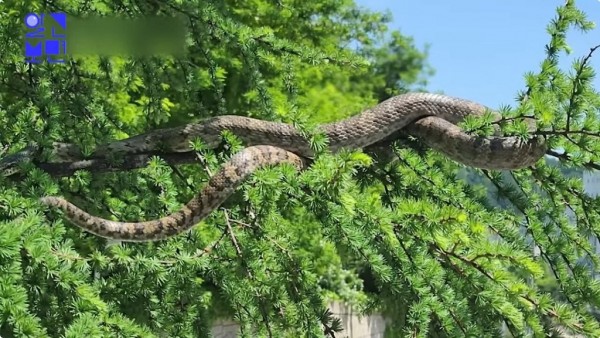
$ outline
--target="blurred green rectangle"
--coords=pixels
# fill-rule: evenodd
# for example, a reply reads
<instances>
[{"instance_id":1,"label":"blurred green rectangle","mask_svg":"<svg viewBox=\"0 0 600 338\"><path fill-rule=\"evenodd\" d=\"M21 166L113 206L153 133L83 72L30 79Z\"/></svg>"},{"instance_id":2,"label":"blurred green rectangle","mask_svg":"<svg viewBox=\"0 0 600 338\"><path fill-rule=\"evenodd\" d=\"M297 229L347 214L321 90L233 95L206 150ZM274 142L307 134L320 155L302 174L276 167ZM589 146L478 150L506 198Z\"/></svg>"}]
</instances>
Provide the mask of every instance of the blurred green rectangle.
<instances>
[{"instance_id":1,"label":"blurred green rectangle","mask_svg":"<svg viewBox=\"0 0 600 338\"><path fill-rule=\"evenodd\" d=\"M105 56L122 55L145 56L161 54L176 55L182 54L185 49L186 28L181 20L174 18L161 17L130 19L110 18L79 18L69 17L66 31L67 55L101 55Z\"/></svg>"}]
</instances>

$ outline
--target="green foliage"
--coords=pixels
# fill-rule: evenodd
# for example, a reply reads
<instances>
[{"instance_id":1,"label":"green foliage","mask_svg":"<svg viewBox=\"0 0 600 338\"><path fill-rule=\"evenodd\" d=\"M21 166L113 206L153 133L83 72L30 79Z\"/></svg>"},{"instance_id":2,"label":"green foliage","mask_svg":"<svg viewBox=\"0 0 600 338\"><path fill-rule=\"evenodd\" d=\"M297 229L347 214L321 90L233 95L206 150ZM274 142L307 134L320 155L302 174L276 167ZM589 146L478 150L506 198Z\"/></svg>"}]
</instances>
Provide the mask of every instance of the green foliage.
<instances>
[{"instance_id":1,"label":"green foliage","mask_svg":"<svg viewBox=\"0 0 600 338\"><path fill-rule=\"evenodd\" d=\"M154 337L209 337L211 324L218 318L232 318L240 323L243 336L331 336L341 325L325 308L330 299L345 299L365 311L380 310L392 319L390 336L498 337L503 322L516 337L530 330L538 337L549 331L549 321L589 336L600 336L599 322L588 310L600 306L600 286L590 272L600 264L587 239L600 235L600 200L584 195L580 180L563 172L600 167L599 118L600 96L590 84L595 72L588 64L591 54L575 62L570 73L557 67L560 56L569 49L565 38L569 28L590 29L590 24L572 1L567 1L548 28L550 38L540 72L526 75L527 92L520 93L519 107L502 109L506 117L501 127L511 135L529 135L516 116L534 116L562 166L542 161L533 167L511 173L472 171L468 179L483 185L470 185L460 180L461 167L409 138L393 145L398 161L386 162L356 150L333 155L321 150L309 170L298 173L287 165L258 171L226 204L185 235L154 243L109 243L62 221L58 212L44 210L35 202L40 195L61 194L89 212L109 219L136 220L157 218L175 210L194 195L224 160L244 146L232 135L223 135L228 146L222 151L209 150L197 139L191 146L200 158L199 164L173 167L157 156L141 170L96 174L83 171L57 180L30 163L23 165L24 175L18 179L0 178L0 337ZM89 154L97 145L155 129L195 121L210 116L230 114L295 123L309 134L318 123L342 119L397 93L424 88L431 71L426 62L426 51L417 51L411 38L387 30L388 16L360 9L349 0L289 1L242 0L90 1L35 1L5 0L0 15L0 35L3 41L0 92L0 148L14 153L34 141L46 150L52 141L74 143ZM64 65L27 65L22 62L23 16L31 12L64 11L81 19L94 15L134 16L159 14L184 18L189 30L185 57L154 56L140 57L77 56ZM465 123L466 128L480 134L492 133L494 125L484 119ZM326 150L326 140L312 134L314 148ZM570 224L564 215L566 206L574 211L578 224ZM489 202L487 185L501 203ZM541 255L532 255L533 244ZM45 150L40 157L53 158Z\"/></svg>"}]
</instances>

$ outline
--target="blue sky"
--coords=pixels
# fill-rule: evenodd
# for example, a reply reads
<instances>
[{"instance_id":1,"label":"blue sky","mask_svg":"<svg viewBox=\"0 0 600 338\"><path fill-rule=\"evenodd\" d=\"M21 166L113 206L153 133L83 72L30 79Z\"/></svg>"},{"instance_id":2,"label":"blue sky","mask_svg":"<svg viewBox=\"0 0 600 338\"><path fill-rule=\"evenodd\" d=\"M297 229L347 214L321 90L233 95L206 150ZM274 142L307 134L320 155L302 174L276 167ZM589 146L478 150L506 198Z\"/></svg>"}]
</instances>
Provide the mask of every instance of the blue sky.
<instances>
[{"instance_id":1,"label":"blue sky","mask_svg":"<svg viewBox=\"0 0 600 338\"><path fill-rule=\"evenodd\" d=\"M529 71L538 72L540 64L544 57L544 46L550 40L546 30L547 25L556 15L555 8L563 4L565 0L522 0L518 1L480 0L398 0L394 1L372 0L355 0L360 6L379 11L389 10L394 18L389 28L400 30L405 35L412 36L418 48L430 45L428 61L437 73L429 80L428 91L441 91L447 94L473 100L494 108L507 104L515 107L516 92L525 88L524 74ZM578 0L576 6L586 12L590 20L596 22L597 28L585 34L572 30L567 40L573 51L572 55L564 58L563 69L569 69L573 59L587 55L591 47L600 44L600 0ZM600 49L591 60L597 72L596 88L600 90Z\"/></svg>"}]
</instances>

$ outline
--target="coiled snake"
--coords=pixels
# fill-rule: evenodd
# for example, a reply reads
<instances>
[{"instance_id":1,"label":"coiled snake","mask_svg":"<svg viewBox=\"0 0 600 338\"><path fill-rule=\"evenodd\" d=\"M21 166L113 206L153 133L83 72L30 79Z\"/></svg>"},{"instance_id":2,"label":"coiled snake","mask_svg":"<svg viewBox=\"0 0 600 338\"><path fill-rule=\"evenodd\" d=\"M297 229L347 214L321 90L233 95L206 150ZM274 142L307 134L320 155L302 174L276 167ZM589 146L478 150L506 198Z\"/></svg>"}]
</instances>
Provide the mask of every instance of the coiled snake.
<instances>
[{"instance_id":1,"label":"coiled snake","mask_svg":"<svg viewBox=\"0 0 600 338\"><path fill-rule=\"evenodd\" d=\"M98 148L94 154L99 155L117 151L129 153L137 153L156 149L159 145L172 151L189 151L189 141L199 136L210 147L217 146L222 130L229 130L238 136L248 147L231 157L209 181L197 195L178 211L159 219L137 223L112 221L93 216L60 197L43 197L40 201L46 205L62 209L67 219L87 231L103 237L129 241L149 241L167 238L189 229L221 205L252 172L261 167L283 163L289 163L299 169L306 167L304 159L314 156L309 142L301 132L291 125L237 116L219 116L201 122L180 127L160 130L115 142ZM455 160L469 166L491 169L516 169L532 165L543 156L546 150L545 140L538 137L527 141L517 137L479 137L467 134L456 125L470 115L481 116L487 111L486 107L470 101L438 94L420 93L409 93L393 97L368 110L342 121L319 126L319 130L327 136L329 149L334 152L344 148L357 149L372 145L393 135L400 130L419 138L426 144Z\"/></svg>"}]
</instances>

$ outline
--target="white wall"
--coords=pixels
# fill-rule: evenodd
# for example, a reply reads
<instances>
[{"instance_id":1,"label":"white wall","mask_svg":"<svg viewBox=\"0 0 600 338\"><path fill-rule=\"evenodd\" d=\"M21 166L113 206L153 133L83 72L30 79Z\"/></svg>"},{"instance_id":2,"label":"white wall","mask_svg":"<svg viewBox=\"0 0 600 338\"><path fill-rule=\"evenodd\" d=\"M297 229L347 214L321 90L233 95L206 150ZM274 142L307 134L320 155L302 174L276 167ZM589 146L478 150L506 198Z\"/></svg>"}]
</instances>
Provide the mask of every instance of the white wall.
<instances>
[{"instance_id":1,"label":"white wall","mask_svg":"<svg viewBox=\"0 0 600 338\"><path fill-rule=\"evenodd\" d=\"M584 188L587 194L593 197L600 195L600 171L585 171L583 174L583 180Z\"/></svg>"},{"instance_id":2,"label":"white wall","mask_svg":"<svg viewBox=\"0 0 600 338\"><path fill-rule=\"evenodd\" d=\"M336 335L336 337L343 338L384 338L386 322L384 318L380 315L376 314L364 317L355 312L352 308L341 303L335 302L329 306L334 316L341 319L344 330ZM239 337L239 328L237 324L230 320L221 320L213 324L212 331L213 338L235 338Z\"/></svg>"}]
</instances>

